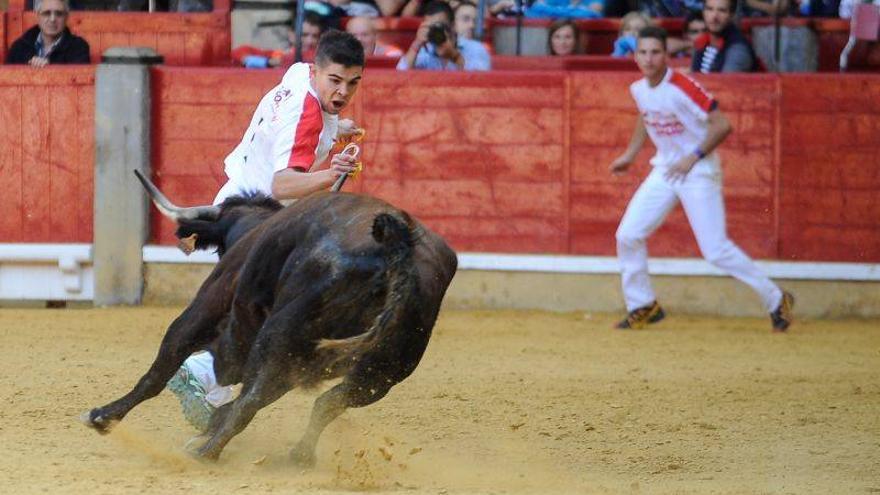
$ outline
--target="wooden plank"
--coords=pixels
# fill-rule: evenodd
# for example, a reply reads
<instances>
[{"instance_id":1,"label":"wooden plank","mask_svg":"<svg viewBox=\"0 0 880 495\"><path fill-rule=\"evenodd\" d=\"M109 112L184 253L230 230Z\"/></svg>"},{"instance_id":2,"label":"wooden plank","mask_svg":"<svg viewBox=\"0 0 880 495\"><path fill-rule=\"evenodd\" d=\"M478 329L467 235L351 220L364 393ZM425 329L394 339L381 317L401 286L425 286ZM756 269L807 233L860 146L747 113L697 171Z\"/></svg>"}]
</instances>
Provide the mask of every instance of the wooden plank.
<instances>
[{"instance_id":1,"label":"wooden plank","mask_svg":"<svg viewBox=\"0 0 880 495\"><path fill-rule=\"evenodd\" d=\"M22 242L24 210L22 199L22 107L22 91L21 87L0 86L0 108L4 108L4 117L0 119L0 133L3 137L3 146L0 146L0 192L2 192L4 204L7 209L8 213L0 216L0 242Z\"/></svg>"}]
</instances>

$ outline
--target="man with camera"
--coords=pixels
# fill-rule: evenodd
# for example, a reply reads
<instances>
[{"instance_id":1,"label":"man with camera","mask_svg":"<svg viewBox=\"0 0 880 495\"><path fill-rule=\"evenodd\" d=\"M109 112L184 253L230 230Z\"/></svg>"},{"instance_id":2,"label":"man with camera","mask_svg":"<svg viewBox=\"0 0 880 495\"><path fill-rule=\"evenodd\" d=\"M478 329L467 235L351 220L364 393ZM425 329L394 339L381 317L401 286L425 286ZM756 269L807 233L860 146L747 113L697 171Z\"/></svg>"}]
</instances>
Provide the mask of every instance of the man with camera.
<instances>
[{"instance_id":1,"label":"man with camera","mask_svg":"<svg viewBox=\"0 0 880 495\"><path fill-rule=\"evenodd\" d=\"M424 19L417 32L415 39L397 66L398 70L418 69L435 70L489 70L491 66L490 55L484 46L477 41L457 37L452 27L453 15L451 7L443 1L433 0L424 7Z\"/></svg>"}]
</instances>

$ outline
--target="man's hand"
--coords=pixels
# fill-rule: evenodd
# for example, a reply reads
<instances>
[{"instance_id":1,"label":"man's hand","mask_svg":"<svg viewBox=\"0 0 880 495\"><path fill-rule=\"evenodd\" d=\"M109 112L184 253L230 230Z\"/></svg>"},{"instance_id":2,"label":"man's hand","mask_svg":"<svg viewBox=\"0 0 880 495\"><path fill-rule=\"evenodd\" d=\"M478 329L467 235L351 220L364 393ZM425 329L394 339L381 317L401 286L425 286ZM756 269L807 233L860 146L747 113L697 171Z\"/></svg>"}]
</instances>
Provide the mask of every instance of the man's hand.
<instances>
[{"instance_id":1,"label":"man's hand","mask_svg":"<svg viewBox=\"0 0 880 495\"><path fill-rule=\"evenodd\" d=\"M359 127L350 119L343 119L338 121L336 139L336 143L347 144L356 140L358 137L363 135L365 131Z\"/></svg>"},{"instance_id":2,"label":"man's hand","mask_svg":"<svg viewBox=\"0 0 880 495\"><path fill-rule=\"evenodd\" d=\"M44 67L49 64L48 58L33 56L28 63L31 67L40 68Z\"/></svg>"},{"instance_id":3,"label":"man's hand","mask_svg":"<svg viewBox=\"0 0 880 495\"><path fill-rule=\"evenodd\" d=\"M612 162L609 169L612 174L620 176L627 172L629 168L634 161L634 159L627 155L622 155Z\"/></svg>"},{"instance_id":4,"label":"man's hand","mask_svg":"<svg viewBox=\"0 0 880 495\"><path fill-rule=\"evenodd\" d=\"M686 177L698 160L697 156L693 154L689 154L681 159L670 167L665 173L664 176L666 180L672 183L680 182L684 182Z\"/></svg>"},{"instance_id":5,"label":"man's hand","mask_svg":"<svg viewBox=\"0 0 880 495\"><path fill-rule=\"evenodd\" d=\"M333 156L330 163L330 169L333 173L333 177L337 178L341 176L355 171L357 164L357 158L349 154L340 153Z\"/></svg>"},{"instance_id":6,"label":"man's hand","mask_svg":"<svg viewBox=\"0 0 880 495\"><path fill-rule=\"evenodd\" d=\"M431 24L424 20L420 25L416 33L415 39L410 47L411 50L419 51L428 41L428 32Z\"/></svg>"},{"instance_id":7,"label":"man's hand","mask_svg":"<svg viewBox=\"0 0 880 495\"><path fill-rule=\"evenodd\" d=\"M445 42L436 48L437 55L442 58L450 61L462 68L464 64L464 60L462 54L455 44L453 38L448 38Z\"/></svg>"}]
</instances>

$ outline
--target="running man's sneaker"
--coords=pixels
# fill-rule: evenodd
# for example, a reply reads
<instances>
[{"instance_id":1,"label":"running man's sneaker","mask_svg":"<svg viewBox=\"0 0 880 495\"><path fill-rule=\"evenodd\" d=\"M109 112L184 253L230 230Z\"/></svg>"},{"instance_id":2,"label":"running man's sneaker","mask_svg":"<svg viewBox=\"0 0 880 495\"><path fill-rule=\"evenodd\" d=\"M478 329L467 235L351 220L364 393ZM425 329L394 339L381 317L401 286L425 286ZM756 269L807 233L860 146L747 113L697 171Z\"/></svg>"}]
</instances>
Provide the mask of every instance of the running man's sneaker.
<instances>
[{"instance_id":1,"label":"running man's sneaker","mask_svg":"<svg viewBox=\"0 0 880 495\"><path fill-rule=\"evenodd\" d=\"M178 370L172 379L168 381L167 388L174 393L180 402L185 419L199 431L203 433L207 431L210 421L215 409L206 399L206 387L190 369L184 364Z\"/></svg>"},{"instance_id":2,"label":"running man's sneaker","mask_svg":"<svg viewBox=\"0 0 880 495\"><path fill-rule=\"evenodd\" d=\"M644 328L649 324L657 323L665 317L665 313L656 300L651 305L638 308L628 313L627 317L616 325L616 329L640 329Z\"/></svg>"},{"instance_id":3,"label":"running man's sneaker","mask_svg":"<svg viewBox=\"0 0 880 495\"><path fill-rule=\"evenodd\" d=\"M789 292L783 290L782 299L778 307L770 315L772 323L773 332L783 332L787 330L793 321L793 308L795 301L794 296Z\"/></svg>"}]
</instances>

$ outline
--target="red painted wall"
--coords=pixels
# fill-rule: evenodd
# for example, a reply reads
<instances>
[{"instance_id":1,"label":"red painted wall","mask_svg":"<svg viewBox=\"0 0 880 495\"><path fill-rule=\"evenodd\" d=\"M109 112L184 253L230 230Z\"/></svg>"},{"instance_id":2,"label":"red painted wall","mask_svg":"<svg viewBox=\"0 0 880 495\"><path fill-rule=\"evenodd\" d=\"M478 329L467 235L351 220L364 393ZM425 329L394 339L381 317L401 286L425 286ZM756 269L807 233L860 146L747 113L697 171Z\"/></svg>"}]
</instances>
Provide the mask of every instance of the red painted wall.
<instances>
[{"instance_id":1,"label":"red painted wall","mask_svg":"<svg viewBox=\"0 0 880 495\"><path fill-rule=\"evenodd\" d=\"M627 201L648 169L649 148L642 153L637 173L625 178L610 177L606 166L626 147L636 113L627 88L637 75L619 72L570 72L471 74L400 73L373 69L368 74L350 114L367 128L364 178L347 187L379 196L415 213L463 251L527 252L613 255L613 234ZM873 157L880 156L880 77L745 75L701 78L716 95L736 130L722 148L730 236L756 258L880 262L880 207L876 199L880 176ZM223 182L222 160L240 138L260 97L280 79L281 72L156 68L156 172L160 185L180 204L208 203ZM681 212L675 212L650 243L652 254L663 256L698 256L697 246ZM173 244L173 227L163 221L154 225L154 241Z\"/></svg>"},{"instance_id":2,"label":"red painted wall","mask_svg":"<svg viewBox=\"0 0 880 495\"><path fill-rule=\"evenodd\" d=\"M94 67L88 66L34 70L28 67L7 67L0 70L0 136L4 137L0 151L0 188L4 212L0 216L0 242L92 242L94 141Z\"/></svg>"},{"instance_id":3,"label":"red painted wall","mask_svg":"<svg viewBox=\"0 0 880 495\"><path fill-rule=\"evenodd\" d=\"M647 171L651 149L643 150L636 173L620 179L607 174L607 165L627 144L636 112L626 87L638 76L628 72L532 72L484 74L433 74L370 70L349 114L367 128L364 175L346 188L378 195L412 212L444 235L460 250L613 255L613 233L628 200ZM880 167L880 76L803 75L795 76L756 75L702 78L706 86L715 93L736 130L722 147L729 229L732 237L756 258L880 262ZM8 214L0 215L0 242L91 242L94 138L94 67L65 67L34 71L24 67L0 70L0 131L5 139L0 151L0 187ZM221 162L239 139L259 98L282 76L280 71L154 67L154 173L158 183L176 203L187 205L209 202L225 179ZM649 244L653 255L698 256L697 248L682 213L676 211ZM154 215L153 241L173 244L173 226Z\"/></svg>"}]
</instances>

